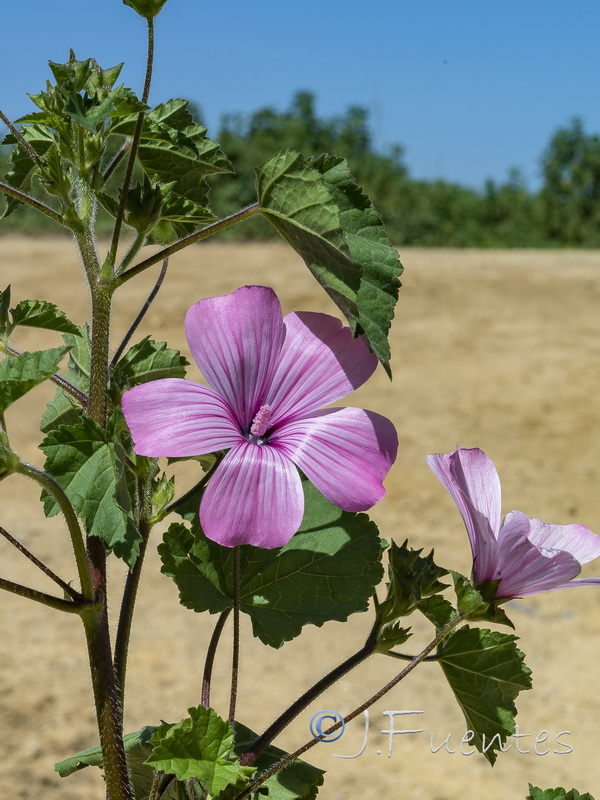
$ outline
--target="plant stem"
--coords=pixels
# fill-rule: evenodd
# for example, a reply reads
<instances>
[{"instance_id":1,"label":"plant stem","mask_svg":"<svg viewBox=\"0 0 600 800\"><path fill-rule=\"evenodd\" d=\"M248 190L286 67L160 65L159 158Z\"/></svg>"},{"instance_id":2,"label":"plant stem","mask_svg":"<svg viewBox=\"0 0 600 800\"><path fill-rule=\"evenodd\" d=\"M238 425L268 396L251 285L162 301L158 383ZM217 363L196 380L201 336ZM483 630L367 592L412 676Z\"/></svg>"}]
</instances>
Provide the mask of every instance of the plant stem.
<instances>
[{"instance_id":1,"label":"plant stem","mask_svg":"<svg viewBox=\"0 0 600 800\"><path fill-rule=\"evenodd\" d=\"M0 109L0 119L10 131L17 141L26 151L34 163L39 165L40 163L37 153L23 135L3 112Z\"/></svg>"},{"instance_id":2,"label":"plant stem","mask_svg":"<svg viewBox=\"0 0 600 800\"><path fill-rule=\"evenodd\" d=\"M128 270L115 279L115 285L119 286L144 271L151 266L192 244L209 237L231 226L260 212L260 207L257 203L241 210L230 216L209 225L177 241Z\"/></svg>"},{"instance_id":3,"label":"plant stem","mask_svg":"<svg viewBox=\"0 0 600 800\"><path fill-rule=\"evenodd\" d=\"M240 547L236 546L233 553L233 644L230 699L229 717L228 718L230 724L234 725L238 688L239 663L240 651Z\"/></svg>"},{"instance_id":4,"label":"plant stem","mask_svg":"<svg viewBox=\"0 0 600 800\"><path fill-rule=\"evenodd\" d=\"M249 750L244 753L240 759L241 765L250 765L268 746L304 709L329 687L367 658L374 652L380 623L376 621L367 638L364 645L356 652L322 678L305 692L258 737Z\"/></svg>"},{"instance_id":5,"label":"plant stem","mask_svg":"<svg viewBox=\"0 0 600 800\"><path fill-rule=\"evenodd\" d=\"M110 288L102 284L91 284L92 316L91 341L90 382L88 410L88 415L104 429L106 425L107 413L107 391L109 375L109 346L110 324L112 293Z\"/></svg>"},{"instance_id":6,"label":"plant stem","mask_svg":"<svg viewBox=\"0 0 600 800\"><path fill-rule=\"evenodd\" d=\"M49 474L29 464L21 462L16 471L21 474L31 478L50 493L57 502L64 517L69 531L76 561L81 588L81 593L84 599L89 602L94 602L96 597L93 586L82 533L77 516L67 496L64 491Z\"/></svg>"},{"instance_id":7,"label":"plant stem","mask_svg":"<svg viewBox=\"0 0 600 800\"><path fill-rule=\"evenodd\" d=\"M0 588L28 599L35 601L52 608L70 613L74 613L81 614L83 610L87 608L89 604L56 597L40 591L0 578Z\"/></svg>"},{"instance_id":8,"label":"plant stem","mask_svg":"<svg viewBox=\"0 0 600 800\"><path fill-rule=\"evenodd\" d=\"M154 286L132 324L123 339L113 357L109 368L111 372L118 362L132 337L151 305L161 287L165 277L168 265L168 259L165 259L162 266L160 273Z\"/></svg>"},{"instance_id":9,"label":"plant stem","mask_svg":"<svg viewBox=\"0 0 600 800\"><path fill-rule=\"evenodd\" d=\"M24 555L48 577L58 585L67 594L75 601L79 601L83 598L75 589L57 575L48 567L35 556L23 545L2 527L0 525L0 534L5 538L17 549Z\"/></svg>"},{"instance_id":10,"label":"plant stem","mask_svg":"<svg viewBox=\"0 0 600 800\"><path fill-rule=\"evenodd\" d=\"M114 652L114 668L120 692L121 704L123 704L124 698L126 672L128 651L133 618L134 609L141 573L150 533L150 525L145 517L140 521L139 530L142 536L139 555L132 569L127 575L120 608Z\"/></svg>"},{"instance_id":11,"label":"plant stem","mask_svg":"<svg viewBox=\"0 0 600 800\"><path fill-rule=\"evenodd\" d=\"M208 708L210 705L210 694L213 664L219 640L226 621L232 609L231 605L221 613L218 619L212 634L206 654L202 683L201 704Z\"/></svg>"},{"instance_id":12,"label":"plant stem","mask_svg":"<svg viewBox=\"0 0 600 800\"><path fill-rule=\"evenodd\" d=\"M369 699L343 718L343 724L347 724L366 710L392 689L429 655L454 628L464 620L463 614L459 614L440 630L434 639L395 677ZM284 758L264 773L254 782L237 796L234 800L244 800L249 796L270 777L282 769L318 743L319 739L314 737L295 751ZM342 722L338 722L323 732L327 736L342 726ZM242 756L240 763L247 763Z\"/></svg>"},{"instance_id":13,"label":"plant stem","mask_svg":"<svg viewBox=\"0 0 600 800\"><path fill-rule=\"evenodd\" d=\"M119 206L117 211L110 249L105 262L104 269L106 273L113 274L114 267L126 209L127 197L131 184L136 159L142 134L145 117L145 111L141 111L138 115L136 125L129 150L129 155L119 199ZM149 95L153 69L154 47L154 26L153 19L147 19L148 27L146 71L142 99L145 104Z\"/></svg>"},{"instance_id":14,"label":"plant stem","mask_svg":"<svg viewBox=\"0 0 600 800\"><path fill-rule=\"evenodd\" d=\"M123 744L122 723L122 709L112 661L106 602L82 615L86 636L95 705L102 752L103 767L109 800L134 800L130 782Z\"/></svg>"},{"instance_id":15,"label":"plant stem","mask_svg":"<svg viewBox=\"0 0 600 800\"><path fill-rule=\"evenodd\" d=\"M34 208L56 222L66 227L69 227L61 215L53 209L43 203L3 182L0 182L0 191L9 196L17 200Z\"/></svg>"}]
</instances>

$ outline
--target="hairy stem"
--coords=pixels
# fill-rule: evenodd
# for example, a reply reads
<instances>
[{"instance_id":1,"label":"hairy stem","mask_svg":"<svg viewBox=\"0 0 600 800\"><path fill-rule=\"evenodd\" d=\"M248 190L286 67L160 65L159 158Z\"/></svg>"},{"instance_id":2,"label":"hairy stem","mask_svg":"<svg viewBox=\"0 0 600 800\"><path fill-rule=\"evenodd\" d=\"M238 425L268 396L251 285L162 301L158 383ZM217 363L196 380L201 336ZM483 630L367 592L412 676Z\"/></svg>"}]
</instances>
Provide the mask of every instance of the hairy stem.
<instances>
[{"instance_id":1,"label":"hairy stem","mask_svg":"<svg viewBox=\"0 0 600 800\"><path fill-rule=\"evenodd\" d=\"M240 650L240 547L236 546L233 553L233 642L232 661L231 680L230 703L228 720L232 726L235 721L235 717L238 687L239 664Z\"/></svg>"},{"instance_id":2,"label":"hairy stem","mask_svg":"<svg viewBox=\"0 0 600 800\"><path fill-rule=\"evenodd\" d=\"M139 554L134 566L127 574L119 615L114 652L114 668L121 695L121 703L123 703L124 697L127 660L135 603L151 528L146 515L143 513L139 526L139 530L142 537Z\"/></svg>"},{"instance_id":3,"label":"hairy stem","mask_svg":"<svg viewBox=\"0 0 600 800\"><path fill-rule=\"evenodd\" d=\"M17 141L26 151L34 163L39 164L40 162L37 154L33 148L23 135L3 112L0 109L0 120L5 124Z\"/></svg>"},{"instance_id":4,"label":"hairy stem","mask_svg":"<svg viewBox=\"0 0 600 800\"><path fill-rule=\"evenodd\" d=\"M83 609L88 607L88 603L76 602L56 597L40 591L0 578L0 588L25 598L37 602L54 609L71 613L81 614Z\"/></svg>"},{"instance_id":5,"label":"hairy stem","mask_svg":"<svg viewBox=\"0 0 600 800\"><path fill-rule=\"evenodd\" d=\"M154 286L132 324L128 330L114 355L110 365L110 371L112 371L118 362L124 352L132 337L138 327L146 314L159 291L166 275L168 264L168 259L165 259L162 266L160 273Z\"/></svg>"},{"instance_id":6,"label":"hairy stem","mask_svg":"<svg viewBox=\"0 0 600 800\"><path fill-rule=\"evenodd\" d=\"M141 111L138 116L130 147L127 165L120 194L119 205L116 216L110 249L104 267L105 275L113 274L125 213L128 193L130 188L136 159L142 134L145 117L145 112ZM147 50L146 69L142 102L146 103L149 95L153 69L154 49L154 26L153 19L147 19L148 29Z\"/></svg>"},{"instance_id":7,"label":"hairy stem","mask_svg":"<svg viewBox=\"0 0 600 800\"><path fill-rule=\"evenodd\" d=\"M178 252L188 246L211 236L243 220L260 213L260 205L256 203L228 217L211 224L179 240L141 262L120 275L115 281L116 287L121 285L160 261Z\"/></svg>"},{"instance_id":8,"label":"hairy stem","mask_svg":"<svg viewBox=\"0 0 600 800\"><path fill-rule=\"evenodd\" d=\"M378 621L376 621L367 638L364 645L356 652L322 678L305 692L258 737L250 748L241 756L240 763L244 765L250 765L289 724L312 702L329 687L367 658L374 652L376 644L378 631L380 626Z\"/></svg>"},{"instance_id":9,"label":"hairy stem","mask_svg":"<svg viewBox=\"0 0 600 800\"><path fill-rule=\"evenodd\" d=\"M0 182L0 191L12 198L32 207L63 226L69 227L61 215L53 209L43 203L3 182Z\"/></svg>"},{"instance_id":10,"label":"hairy stem","mask_svg":"<svg viewBox=\"0 0 600 800\"><path fill-rule=\"evenodd\" d=\"M130 782L123 743L122 722L122 709L112 661L106 604L102 604L87 613L82 614L87 643L95 706L102 752L104 776L109 800L134 800Z\"/></svg>"},{"instance_id":11,"label":"hairy stem","mask_svg":"<svg viewBox=\"0 0 600 800\"><path fill-rule=\"evenodd\" d=\"M80 601L82 598L81 594L57 575L46 565L41 561L23 545L2 527L0 525L0 534L5 538L48 577L53 581L67 594L75 601Z\"/></svg>"},{"instance_id":12,"label":"hairy stem","mask_svg":"<svg viewBox=\"0 0 600 800\"><path fill-rule=\"evenodd\" d=\"M82 533L80 528L78 519L72 505L64 491L49 474L29 464L21 462L16 471L21 474L31 478L51 494L58 504L67 524L75 556L81 588L81 592L84 599L89 602L93 602L96 596L94 591Z\"/></svg>"},{"instance_id":13,"label":"hairy stem","mask_svg":"<svg viewBox=\"0 0 600 800\"><path fill-rule=\"evenodd\" d=\"M366 710L392 689L429 655L452 630L464 620L464 616L459 614L440 630L434 639L397 675L380 690L343 718L343 722L337 722L324 732L325 737L336 731L343 724L347 724ZM245 800L270 777L281 770L319 742L319 738L313 738L298 749L284 758L264 773L254 782L236 797L235 800ZM243 756L240 763L246 763Z\"/></svg>"},{"instance_id":14,"label":"hairy stem","mask_svg":"<svg viewBox=\"0 0 600 800\"><path fill-rule=\"evenodd\" d=\"M202 683L201 704L208 708L210 705L210 693L213 667L218 643L226 621L233 607L229 607L220 614L212 634L206 654Z\"/></svg>"}]
</instances>

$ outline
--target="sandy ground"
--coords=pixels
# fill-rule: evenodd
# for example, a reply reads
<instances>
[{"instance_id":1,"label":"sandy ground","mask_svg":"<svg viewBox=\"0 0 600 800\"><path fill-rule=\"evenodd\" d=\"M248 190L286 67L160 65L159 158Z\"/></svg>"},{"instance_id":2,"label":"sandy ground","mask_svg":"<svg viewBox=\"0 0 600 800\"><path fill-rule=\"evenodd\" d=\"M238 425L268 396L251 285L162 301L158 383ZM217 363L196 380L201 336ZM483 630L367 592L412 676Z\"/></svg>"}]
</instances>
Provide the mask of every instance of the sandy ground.
<instances>
[{"instance_id":1,"label":"sandy ground","mask_svg":"<svg viewBox=\"0 0 600 800\"><path fill-rule=\"evenodd\" d=\"M390 384L382 370L350 402L388 415L399 428L400 456L387 481L388 496L372 513L385 536L436 550L438 563L467 573L471 555L461 518L425 463L425 454L479 445L494 459L502 479L505 511L516 508L551 522L582 522L600 533L600 403L600 252L454 251L403 251L404 285L392 333L394 381ZM600 594L592 587L514 601L509 608L534 678L534 690L520 695L518 722L522 738L490 768L481 756L459 752L465 723L436 665L425 665L371 709L369 742L361 756L347 759L362 747L364 724L355 721L337 744L314 747L307 759L328 771L328 781L320 796L332 800L404 797L449 800L459 798L522 799L530 782L545 787L561 785L600 795L598 657L600 653ZM84 800L103 797L99 771L90 769L62 781L53 771L53 762L96 743L82 630L77 620L4 593L0 655L0 785L3 797ZM175 586L161 574L154 550L147 563L134 629L127 692L126 729L183 718L188 707L199 703L202 655L215 620L179 608ZM142 329L186 351L182 322L186 307L202 296L228 292L245 283L269 283L278 291L285 309L336 311L299 259L284 246L202 245L173 258L165 284ZM311 630L278 652L254 642L244 625L239 718L260 730L308 685L360 646L371 622L363 613L343 627L337 623ZM79 323L88 315L78 262L68 242L0 238L1 285L12 284L14 301L29 297L53 300ZM65 578L75 577L66 533L59 522L44 522L34 487L16 476L0 484L0 522ZM338 684L279 741L290 750L308 739L308 718L322 707L347 712L395 675L397 662L378 655ZM52 390L42 385L6 414L13 443L24 458L41 463L36 422ZM114 345L151 285L155 272L125 286L116 304ZM29 563L6 543L0 542L0 575L44 589L51 588ZM394 737L392 756L387 758L386 711L413 710L423 714L396 718L396 728L423 731ZM22 349L52 345L55 334L22 331L13 343ZM216 708L226 715L227 655L223 653L216 668L223 681L212 697ZM428 641L429 627L415 619L414 652ZM111 574L115 598L124 572L115 564ZM600 574L599 564L584 568L584 575Z\"/></svg>"}]
</instances>

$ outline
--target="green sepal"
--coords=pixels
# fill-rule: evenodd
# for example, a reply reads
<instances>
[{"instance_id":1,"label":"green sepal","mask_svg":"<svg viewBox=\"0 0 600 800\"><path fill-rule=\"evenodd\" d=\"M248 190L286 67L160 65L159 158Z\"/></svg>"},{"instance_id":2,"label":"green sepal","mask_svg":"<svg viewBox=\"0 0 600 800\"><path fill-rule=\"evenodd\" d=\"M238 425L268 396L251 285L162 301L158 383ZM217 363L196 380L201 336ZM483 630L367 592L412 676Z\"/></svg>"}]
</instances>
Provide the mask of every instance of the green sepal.
<instances>
[{"instance_id":1,"label":"green sepal","mask_svg":"<svg viewBox=\"0 0 600 800\"><path fill-rule=\"evenodd\" d=\"M9 406L36 386L57 373L59 364L69 348L65 346L41 351L24 352L17 356L4 358L0 363L0 414L4 413Z\"/></svg>"},{"instance_id":2,"label":"green sepal","mask_svg":"<svg viewBox=\"0 0 600 800\"><path fill-rule=\"evenodd\" d=\"M384 625L379 629L377 637L377 644L375 648L375 652L382 653L386 653L394 647L404 643L409 639L412 634L410 628L402 628L397 621L392 623Z\"/></svg>"},{"instance_id":3,"label":"green sepal","mask_svg":"<svg viewBox=\"0 0 600 800\"><path fill-rule=\"evenodd\" d=\"M64 425L50 433L39 446L46 456L45 469L65 492L89 535L100 537L106 546L132 568L139 553L140 535L133 520L135 500L132 496L132 478L127 471L125 451L118 437L112 438L109 431L105 432L90 418L84 417L79 424L71 426ZM46 516L52 516L59 512L59 506L51 495L44 491L42 497Z\"/></svg>"},{"instance_id":4,"label":"green sepal","mask_svg":"<svg viewBox=\"0 0 600 800\"><path fill-rule=\"evenodd\" d=\"M388 570L389 580L387 598L378 606L378 617L383 623L388 623L398 618L408 615L418 608L421 601L444 590L448 586L440 582L440 578L449 572L437 566L433 560L433 549L428 556L421 556L422 549L414 550L408 546L407 540L399 547L392 540L388 553Z\"/></svg>"},{"instance_id":5,"label":"green sepal","mask_svg":"<svg viewBox=\"0 0 600 800\"><path fill-rule=\"evenodd\" d=\"M438 648L439 663L464 715L468 728L474 735L470 742L493 765L497 756L496 752L515 731L514 718L517 712L514 703L515 698L523 690L531 688L531 672L524 662L523 653L515 646L516 636L495 631L466 626L457 630L444 639Z\"/></svg>"},{"instance_id":6,"label":"green sepal","mask_svg":"<svg viewBox=\"0 0 600 800\"><path fill-rule=\"evenodd\" d=\"M265 549L245 545L240 547L240 609L251 617L254 635L267 645L279 647L299 634L305 624L321 625L330 620L345 621L350 614L367 610L370 598L383 573L381 562L381 544L376 526L366 515L344 512L327 501L308 481L304 481L305 513L300 529L283 548ZM231 606L233 601L232 577L233 551L207 539L199 528L197 499L190 498L189 505L176 511L194 521L191 530L178 522L170 526L159 549L163 563L162 572L173 578L179 589L181 604L197 612L218 613Z\"/></svg>"},{"instance_id":7,"label":"green sepal","mask_svg":"<svg viewBox=\"0 0 600 800\"><path fill-rule=\"evenodd\" d=\"M594 800L594 797L588 793L580 794L578 790L574 789L568 791L563 788L559 788L542 790L529 784L529 794L525 800Z\"/></svg>"},{"instance_id":8,"label":"green sepal","mask_svg":"<svg viewBox=\"0 0 600 800\"><path fill-rule=\"evenodd\" d=\"M457 572L449 571L452 577L457 598L457 608L465 619L492 622L506 625L514 629L514 625L503 610L493 599L497 585L499 581L490 581L480 587L475 587L469 579Z\"/></svg>"},{"instance_id":9,"label":"green sepal","mask_svg":"<svg viewBox=\"0 0 600 800\"><path fill-rule=\"evenodd\" d=\"M199 706L188 709L189 717L174 725L164 723L154 730L150 743L152 750L145 763L155 770L160 770L168 774L174 774L178 780L197 779L206 794L216 798L227 790L236 790L236 794L248 785L250 778L256 773L256 767L241 766L237 760L231 759L234 742L234 733L230 723L220 718L212 708Z\"/></svg>"},{"instance_id":10,"label":"green sepal","mask_svg":"<svg viewBox=\"0 0 600 800\"><path fill-rule=\"evenodd\" d=\"M168 478L164 472L159 479L153 480L151 491L151 524L155 524L163 519L167 508L173 500L175 491L175 482L174 478Z\"/></svg>"},{"instance_id":11,"label":"green sepal","mask_svg":"<svg viewBox=\"0 0 600 800\"><path fill-rule=\"evenodd\" d=\"M86 395L89 389L91 354L91 345L88 326L84 325L78 328L78 334L65 333L62 338L69 349L69 355L65 377L68 382ZM63 425L74 425L80 423L83 418L83 409L76 399L66 392L58 385L54 397L48 404L40 422L40 428L45 434Z\"/></svg>"},{"instance_id":12,"label":"green sepal","mask_svg":"<svg viewBox=\"0 0 600 800\"><path fill-rule=\"evenodd\" d=\"M136 11L141 16L147 19L153 19L161 10L167 1L168 0L123 0L123 3Z\"/></svg>"},{"instance_id":13,"label":"green sepal","mask_svg":"<svg viewBox=\"0 0 600 800\"><path fill-rule=\"evenodd\" d=\"M12 451L9 441L8 436L5 431L0 430L0 480L1 480L16 472L20 464L20 460L17 454Z\"/></svg>"},{"instance_id":14,"label":"green sepal","mask_svg":"<svg viewBox=\"0 0 600 800\"><path fill-rule=\"evenodd\" d=\"M9 335L11 328L9 313L11 289L10 284L6 289L0 292L0 337L6 337Z\"/></svg>"}]
</instances>

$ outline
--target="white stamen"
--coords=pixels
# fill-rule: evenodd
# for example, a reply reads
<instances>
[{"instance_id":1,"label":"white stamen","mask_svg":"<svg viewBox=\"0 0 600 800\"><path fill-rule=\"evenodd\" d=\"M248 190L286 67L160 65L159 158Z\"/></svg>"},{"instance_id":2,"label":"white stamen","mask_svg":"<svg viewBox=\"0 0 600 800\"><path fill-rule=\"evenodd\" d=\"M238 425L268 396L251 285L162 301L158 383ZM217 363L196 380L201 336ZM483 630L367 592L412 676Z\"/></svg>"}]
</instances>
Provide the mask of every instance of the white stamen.
<instances>
[{"instance_id":1,"label":"white stamen","mask_svg":"<svg viewBox=\"0 0 600 800\"><path fill-rule=\"evenodd\" d=\"M250 430L251 435L259 437L263 436L268 429L270 423L272 411L271 407L268 405L261 406L252 423Z\"/></svg>"}]
</instances>

